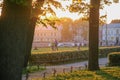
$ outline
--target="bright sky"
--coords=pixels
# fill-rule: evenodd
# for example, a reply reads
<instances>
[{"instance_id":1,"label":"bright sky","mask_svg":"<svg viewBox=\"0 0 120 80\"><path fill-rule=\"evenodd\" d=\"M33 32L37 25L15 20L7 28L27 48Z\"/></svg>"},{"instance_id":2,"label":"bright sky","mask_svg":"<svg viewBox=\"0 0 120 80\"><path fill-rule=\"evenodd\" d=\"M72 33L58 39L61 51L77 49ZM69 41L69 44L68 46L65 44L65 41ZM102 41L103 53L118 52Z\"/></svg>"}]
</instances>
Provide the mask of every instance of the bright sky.
<instances>
[{"instance_id":1,"label":"bright sky","mask_svg":"<svg viewBox=\"0 0 120 80\"><path fill-rule=\"evenodd\" d=\"M113 19L120 19L120 2L119 3L112 3L110 6L107 6L104 8L104 10L101 11L100 14L104 14L107 13L107 23L110 23L112 19L113 20ZM78 14L72 13L69 12L68 10L67 11L65 11L64 12L59 9L59 10L55 10L55 12L57 13L57 17L61 18L61 17L69 17L69 18L72 18L74 21L75 19L79 19L81 15L79 17ZM65 7L65 5L68 5L72 3L72 0L65 0L65 2L61 0L57 0L63 3L62 4ZM0 12L1 12L1 9L0 9ZM1 1L1 0L0 0ZM86 1L87 1L87 0ZM89 0L88 0L89 1Z\"/></svg>"},{"instance_id":2,"label":"bright sky","mask_svg":"<svg viewBox=\"0 0 120 80\"><path fill-rule=\"evenodd\" d=\"M116 19L120 19L120 3L113 3L109 6L105 6L104 10L101 11L100 14L106 14L107 12L107 23L110 23L112 21L110 20ZM80 17L80 16L77 15L79 14L71 13L68 11L64 11L64 12L60 10L55 10L55 12L56 12L58 17L69 17L73 19L73 20L81 18ZM66 2L62 2L62 6L63 4L64 6L70 4L71 4L72 0Z\"/></svg>"},{"instance_id":3,"label":"bright sky","mask_svg":"<svg viewBox=\"0 0 120 80\"><path fill-rule=\"evenodd\" d=\"M56 13L57 17L61 18L62 17L68 17L74 20L79 19L81 17L77 15L79 14L75 13L70 13L69 10L63 11L60 9L54 9L57 14ZM72 0L68 0L67 2L67 0L65 1L59 0L59 2L61 2L63 7L64 7L65 9L66 5L72 4Z\"/></svg>"},{"instance_id":4,"label":"bright sky","mask_svg":"<svg viewBox=\"0 0 120 80\"><path fill-rule=\"evenodd\" d=\"M106 7L105 9L107 13L107 23L110 23L111 20L116 19L120 19L120 3L115 3L117 4L113 3L112 5Z\"/></svg>"}]
</instances>

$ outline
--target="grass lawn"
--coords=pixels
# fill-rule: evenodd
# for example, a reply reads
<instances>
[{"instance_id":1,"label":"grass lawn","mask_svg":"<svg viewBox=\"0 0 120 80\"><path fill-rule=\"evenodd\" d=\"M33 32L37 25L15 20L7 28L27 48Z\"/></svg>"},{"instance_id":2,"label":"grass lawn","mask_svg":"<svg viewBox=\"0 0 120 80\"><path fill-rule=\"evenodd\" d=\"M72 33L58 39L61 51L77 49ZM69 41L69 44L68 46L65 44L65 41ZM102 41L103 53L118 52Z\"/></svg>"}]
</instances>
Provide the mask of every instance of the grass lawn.
<instances>
[{"instance_id":1,"label":"grass lawn","mask_svg":"<svg viewBox=\"0 0 120 80\"><path fill-rule=\"evenodd\" d=\"M38 52L42 54L48 52L55 52L57 51L52 51L50 47L45 47L47 48L39 48L36 50L32 49L32 54L36 54ZM60 47L59 46L58 51L71 51L78 50L77 47ZM80 47L80 50L88 50L88 47ZM107 48L114 48L112 47L100 47L100 49Z\"/></svg>"},{"instance_id":2,"label":"grass lawn","mask_svg":"<svg viewBox=\"0 0 120 80\"><path fill-rule=\"evenodd\" d=\"M40 67L36 66L27 66L27 69L23 69L23 72L21 73L26 74L28 70L30 72L28 73L38 72L39 71L40 72L46 69L44 66L38 66Z\"/></svg>"},{"instance_id":3,"label":"grass lawn","mask_svg":"<svg viewBox=\"0 0 120 80\"><path fill-rule=\"evenodd\" d=\"M100 69L102 70L96 71L89 71L85 70L77 71L70 73L60 74L54 77L50 77L46 79L42 79L36 78L38 79L31 79L34 80L120 80L120 67L107 67L105 68Z\"/></svg>"},{"instance_id":4,"label":"grass lawn","mask_svg":"<svg viewBox=\"0 0 120 80\"><path fill-rule=\"evenodd\" d=\"M33 50L32 48L32 53L36 53L37 52L41 53L50 52L54 52L56 51L52 51L50 47L46 47L48 48L38 48L37 50ZM77 47L60 47L59 46L58 51L72 51L77 50ZM81 47L80 50L87 50L89 48L87 47Z\"/></svg>"}]
</instances>

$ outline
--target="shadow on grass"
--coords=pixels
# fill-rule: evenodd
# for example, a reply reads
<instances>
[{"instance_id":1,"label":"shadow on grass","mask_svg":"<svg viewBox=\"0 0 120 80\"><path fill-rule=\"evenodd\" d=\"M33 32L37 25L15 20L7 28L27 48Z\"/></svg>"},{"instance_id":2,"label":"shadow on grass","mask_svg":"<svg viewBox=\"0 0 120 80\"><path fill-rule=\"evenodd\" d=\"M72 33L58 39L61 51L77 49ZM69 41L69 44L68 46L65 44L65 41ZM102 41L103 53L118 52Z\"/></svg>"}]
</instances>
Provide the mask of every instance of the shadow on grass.
<instances>
[{"instance_id":1,"label":"shadow on grass","mask_svg":"<svg viewBox=\"0 0 120 80\"><path fill-rule=\"evenodd\" d=\"M97 71L96 74L101 76L105 78L107 80L120 80L120 78L110 74L105 72L106 71L101 70L99 71Z\"/></svg>"}]
</instances>

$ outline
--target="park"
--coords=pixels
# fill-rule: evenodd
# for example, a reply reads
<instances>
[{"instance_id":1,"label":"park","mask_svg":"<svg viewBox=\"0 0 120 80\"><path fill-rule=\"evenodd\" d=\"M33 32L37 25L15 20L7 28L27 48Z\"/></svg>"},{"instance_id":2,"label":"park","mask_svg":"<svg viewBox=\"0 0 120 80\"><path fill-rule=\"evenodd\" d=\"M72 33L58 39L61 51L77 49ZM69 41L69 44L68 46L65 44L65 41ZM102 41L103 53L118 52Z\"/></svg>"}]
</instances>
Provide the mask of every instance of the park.
<instances>
[{"instance_id":1,"label":"park","mask_svg":"<svg viewBox=\"0 0 120 80\"><path fill-rule=\"evenodd\" d=\"M119 0L1 0L0 3L1 12L0 25L0 68L1 80L120 80L120 49L120 21L119 10L120 6Z\"/></svg>"}]
</instances>

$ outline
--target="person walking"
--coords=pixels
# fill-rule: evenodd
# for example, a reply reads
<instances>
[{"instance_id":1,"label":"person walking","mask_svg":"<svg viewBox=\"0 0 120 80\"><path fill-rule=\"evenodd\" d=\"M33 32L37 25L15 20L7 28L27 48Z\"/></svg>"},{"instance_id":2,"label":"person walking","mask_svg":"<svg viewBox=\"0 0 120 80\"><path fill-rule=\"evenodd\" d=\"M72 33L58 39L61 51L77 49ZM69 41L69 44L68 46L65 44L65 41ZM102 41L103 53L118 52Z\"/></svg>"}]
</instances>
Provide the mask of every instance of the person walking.
<instances>
[{"instance_id":1,"label":"person walking","mask_svg":"<svg viewBox=\"0 0 120 80\"><path fill-rule=\"evenodd\" d=\"M53 41L50 43L50 45L53 52L55 49L55 45Z\"/></svg>"},{"instance_id":2,"label":"person walking","mask_svg":"<svg viewBox=\"0 0 120 80\"><path fill-rule=\"evenodd\" d=\"M80 42L78 45L78 50L80 50L81 44Z\"/></svg>"},{"instance_id":3,"label":"person walking","mask_svg":"<svg viewBox=\"0 0 120 80\"><path fill-rule=\"evenodd\" d=\"M59 51L58 50L58 42L55 38L54 45L55 50Z\"/></svg>"}]
</instances>

